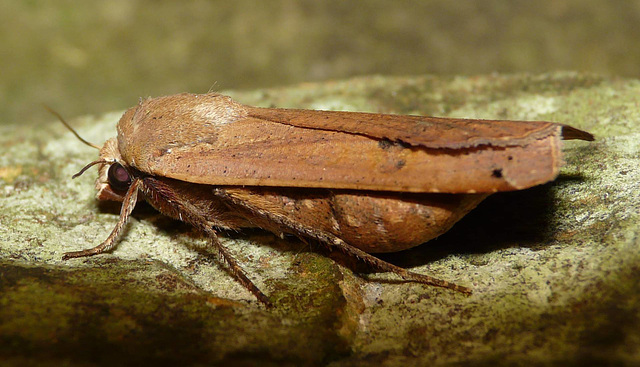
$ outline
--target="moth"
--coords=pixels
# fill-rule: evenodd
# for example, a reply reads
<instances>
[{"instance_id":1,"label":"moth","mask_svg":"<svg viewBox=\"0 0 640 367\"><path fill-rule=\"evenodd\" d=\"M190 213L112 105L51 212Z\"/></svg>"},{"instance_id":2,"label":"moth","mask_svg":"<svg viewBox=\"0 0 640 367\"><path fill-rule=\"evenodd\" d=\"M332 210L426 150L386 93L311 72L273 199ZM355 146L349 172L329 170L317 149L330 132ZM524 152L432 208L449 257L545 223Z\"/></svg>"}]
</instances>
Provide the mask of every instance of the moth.
<instances>
[{"instance_id":1,"label":"moth","mask_svg":"<svg viewBox=\"0 0 640 367\"><path fill-rule=\"evenodd\" d=\"M549 122L458 119L404 115L250 107L218 93L186 94L144 99L123 114L117 125L117 137L107 140L100 149L99 158L85 166L74 178L96 164L99 171L96 186L98 199L122 202L119 220L105 241L93 248L65 253L63 259L91 256L111 250L139 200L145 200L161 213L192 225L206 236L220 259L242 285L252 292L260 302L269 305L269 298L256 286L217 236L217 229L236 230L256 226L280 236L287 234L306 240L313 240L365 263L374 271L394 273L407 280L469 293L469 288L405 269L381 260L371 254L401 251L424 243L445 232L490 194L501 191L520 190L551 181L556 177L562 164L562 139L594 140L592 134L566 125Z\"/></svg>"}]
</instances>

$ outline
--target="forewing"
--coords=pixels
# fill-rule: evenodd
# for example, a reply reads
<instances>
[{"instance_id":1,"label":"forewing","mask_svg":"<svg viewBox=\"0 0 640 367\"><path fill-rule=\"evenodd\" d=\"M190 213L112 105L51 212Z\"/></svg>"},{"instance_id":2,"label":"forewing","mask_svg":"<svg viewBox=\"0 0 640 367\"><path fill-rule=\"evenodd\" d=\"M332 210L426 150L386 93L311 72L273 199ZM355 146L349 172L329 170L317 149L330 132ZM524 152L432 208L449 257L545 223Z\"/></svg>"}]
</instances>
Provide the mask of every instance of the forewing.
<instances>
[{"instance_id":1,"label":"forewing","mask_svg":"<svg viewBox=\"0 0 640 367\"><path fill-rule=\"evenodd\" d=\"M163 113L156 106L145 113L144 102L135 114L143 117L136 120L130 110L129 125L121 135L128 140L123 146L135 146L143 136L154 135L153 147L145 150L125 149L123 156L144 172L191 182L214 185L272 186L420 192L478 193L522 189L549 181L555 178L562 163L561 152L562 125L545 122L527 122L435 119L426 117L339 112L253 108L236 104L226 97L216 96L216 103L225 102L224 109L217 104L212 110L223 111L224 120L209 121L216 115L210 112L194 117L194 110L206 111L206 106L198 105L185 108L189 115L188 130L175 109ZM160 124L157 116L172 115Z\"/></svg>"}]
</instances>

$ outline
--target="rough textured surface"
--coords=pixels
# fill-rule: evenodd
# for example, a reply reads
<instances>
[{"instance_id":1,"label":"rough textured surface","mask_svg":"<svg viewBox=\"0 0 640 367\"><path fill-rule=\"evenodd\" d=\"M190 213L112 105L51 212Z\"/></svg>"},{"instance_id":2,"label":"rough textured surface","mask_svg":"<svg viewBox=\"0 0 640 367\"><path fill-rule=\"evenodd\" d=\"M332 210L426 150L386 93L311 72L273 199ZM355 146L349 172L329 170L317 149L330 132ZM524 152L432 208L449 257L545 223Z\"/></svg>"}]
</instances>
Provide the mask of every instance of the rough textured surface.
<instances>
[{"instance_id":1,"label":"rough textured surface","mask_svg":"<svg viewBox=\"0 0 640 367\"><path fill-rule=\"evenodd\" d=\"M525 191L494 195L440 239L415 249L383 257L397 264L475 288L472 297L416 284L400 283L388 274L368 275L369 282L296 240L281 240L260 231L226 235L224 240L259 286L272 297L277 307L266 311L209 256L202 240L185 226L162 217L144 206L137 209L124 238L112 255L62 262L61 253L94 245L106 237L117 219L118 206L98 205L94 199L92 171L73 181L69 177L98 154L82 144L56 122L37 129L2 128L0 167L0 356L5 364L80 365L94 364L250 362L278 365L437 365L461 362L470 364L523 363L529 364L640 363L640 262L639 231L640 185L639 82L572 73L441 78L430 77L402 78L367 77L340 82L302 85L288 88L229 93L239 101L253 105L405 113L480 118L539 119L568 123L595 133L596 143L568 142L565 149L567 164L558 181ZM71 122L86 139L98 143L114 135L120 112Z\"/></svg>"}]
</instances>

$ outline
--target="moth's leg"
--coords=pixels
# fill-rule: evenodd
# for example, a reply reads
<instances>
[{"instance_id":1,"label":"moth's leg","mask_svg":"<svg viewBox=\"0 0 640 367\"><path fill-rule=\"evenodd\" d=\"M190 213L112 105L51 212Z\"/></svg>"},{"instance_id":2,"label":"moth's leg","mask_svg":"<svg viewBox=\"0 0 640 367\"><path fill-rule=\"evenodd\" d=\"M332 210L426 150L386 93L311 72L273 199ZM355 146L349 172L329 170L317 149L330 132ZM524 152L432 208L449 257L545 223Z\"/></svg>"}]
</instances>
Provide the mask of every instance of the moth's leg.
<instances>
[{"instance_id":1,"label":"moth's leg","mask_svg":"<svg viewBox=\"0 0 640 367\"><path fill-rule=\"evenodd\" d=\"M202 198L195 195L193 189L182 190L178 183L170 185L163 181L150 177L146 177L141 188L147 201L159 211L164 214L192 225L208 237L210 244L214 247L219 261L226 266L233 277L237 280L261 302L267 306L272 305L269 299L249 278L246 273L223 244L219 241L216 231L212 228L217 227L229 228L227 224L212 217L211 207L204 208L198 204Z\"/></svg>"},{"instance_id":2,"label":"moth's leg","mask_svg":"<svg viewBox=\"0 0 640 367\"><path fill-rule=\"evenodd\" d=\"M404 279L407 280L450 289L467 294L473 293L470 288L458 285L454 283L443 280L426 275L410 271L387 262L380 259L355 247L350 245L339 238L330 234L324 233L318 234L308 234L318 239L326 246L337 249L351 257L355 257L369 266L374 270L381 272L391 272L397 274Z\"/></svg>"},{"instance_id":3,"label":"moth's leg","mask_svg":"<svg viewBox=\"0 0 640 367\"><path fill-rule=\"evenodd\" d=\"M135 179L130 186L124 198L121 208L119 220L111 233L104 242L97 246L92 248L79 251L67 252L63 255L62 259L65 260L72 258L84 257L96 255L110 250L115 247L117 238L126 224L137 202L138 193L141 183L141 179Z\"/></svg>"},{"instance_id":4,"label":"moth's leg","mask_svg":"<svg viewBox=\"0 0 640 367\"><path fill-rule=\"evenodd\" d=\"M262 209L245 200L241 200L235 197L231 191L223 188L217 188L214 191L218 197L227 201L230 205L240 206L248 210L255 215L260 215L269 222L277 223L282 227L287 228L300 237L306 237L315 238L330 249L336 249L351 257L355 258L369 266L374 270L378 272L392 272L407 280L421 283L450 289L467 294L471 294L471 289L454 283L410 271L382 260L347 243L335 235L328 232L309 227L292 220L285 215L274 214L272 211Z\"/></svg>"},{"instance_id":5,"label":"moth's leg","mask_svg":"<svg viewBox=\"0 0 640 367\"><path fill-rule=\"evenodd\" d=\"M468 294L472 293L471 289L451 282L407 270L401 267L392 264L378 258L355 247L350 245L338 237L334 235L324 232L319 232L312 229L304 228L296 228L292 227L300 233L317 239L324 245L331 249L336 249L349 256L357 259L378 272L391 272L396 274L406 280L454 290L463 293Z\"/></svg>"},{"instance_id":6,"label":"moth's leg","mask_svg":"<svg viewBox=\"0 0 640 367\"><path fill-rule=\"evenodd\" d=\"M248 290L262 303L271 308L272 304L266 295L249 279L245 272L228 250L219 240L215 231L211 229L207 229L205 232L209 239L210 243L216 251L220 263L225 264L232 275L243 286Z\"/></svg>"}]
</instances>

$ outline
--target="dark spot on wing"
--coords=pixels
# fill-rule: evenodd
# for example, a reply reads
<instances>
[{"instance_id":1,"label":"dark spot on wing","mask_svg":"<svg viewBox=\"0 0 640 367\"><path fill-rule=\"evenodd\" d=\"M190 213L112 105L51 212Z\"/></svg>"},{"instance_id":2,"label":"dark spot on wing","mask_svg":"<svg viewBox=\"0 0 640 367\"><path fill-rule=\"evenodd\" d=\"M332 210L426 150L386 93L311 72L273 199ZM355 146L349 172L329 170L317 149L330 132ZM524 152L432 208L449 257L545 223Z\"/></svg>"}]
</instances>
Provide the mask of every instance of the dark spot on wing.
<instances>
[{"instance_id":1,"label":"dark spot on wing","mask_svg":"<svg viewBox=\"0 0 640 367\"><path fill-rule=\"evenodd\" d=\"M393 144L390 140L386 139L382 139L378 141L378 146L383 150L388 150Z\"/></svg>"}]
</instances>

